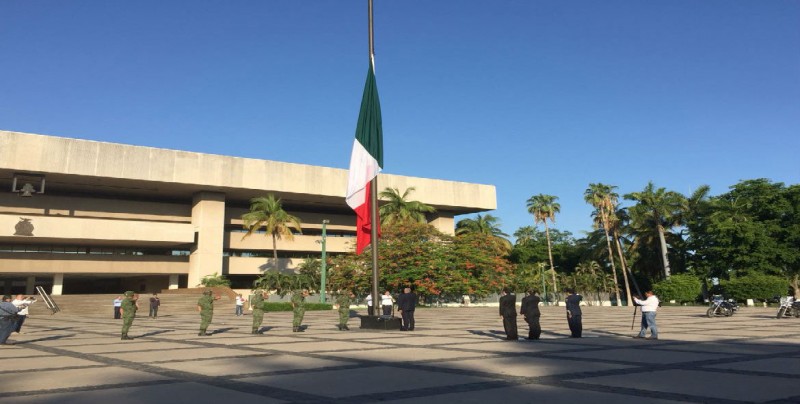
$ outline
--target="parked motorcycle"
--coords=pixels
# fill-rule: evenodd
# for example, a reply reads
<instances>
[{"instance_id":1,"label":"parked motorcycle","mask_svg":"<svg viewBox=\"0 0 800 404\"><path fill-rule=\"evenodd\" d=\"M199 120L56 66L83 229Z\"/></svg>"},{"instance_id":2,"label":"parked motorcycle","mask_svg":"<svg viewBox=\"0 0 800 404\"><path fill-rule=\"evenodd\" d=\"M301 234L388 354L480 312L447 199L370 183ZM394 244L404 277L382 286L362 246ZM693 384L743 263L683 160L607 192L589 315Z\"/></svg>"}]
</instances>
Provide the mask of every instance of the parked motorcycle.
<instances>
[{"instance_id":1,"label":"parked motorcycle","mask_svg":"<svg viewBox=\"0 0 800 404\"><path fill-rule=\"evenodd\" d=\"M776 318L789 317L800 317L800 302L796 301L793 296L786 296L780 298L780 306L777 313Z\"/></svg>"},{"instance_id":2,"label":"parked motorcycle","mask_svg":"<svg viewBox=\"0 0 800 404\"><path fill-rule=\"evenodd\" d=\"M735 300L729 299L725 300L721 295L714 295L712 298L711 304L706 313L707 317L724 316L728 317L733 315L737 311L739 307Z\"/></svg>"}]
</instances>

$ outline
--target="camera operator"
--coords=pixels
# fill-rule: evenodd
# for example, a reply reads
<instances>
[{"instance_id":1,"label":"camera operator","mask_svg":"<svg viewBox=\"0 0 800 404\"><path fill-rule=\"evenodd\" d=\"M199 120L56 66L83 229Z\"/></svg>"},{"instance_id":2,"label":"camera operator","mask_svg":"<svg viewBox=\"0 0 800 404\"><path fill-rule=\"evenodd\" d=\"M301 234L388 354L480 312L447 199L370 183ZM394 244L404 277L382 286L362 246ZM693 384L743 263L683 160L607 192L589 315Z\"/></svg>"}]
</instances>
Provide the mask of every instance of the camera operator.
<instances>
[{"instance_id":1,"label":"camera operator","mask_svg":"<svg viewBox=\"0 0 800 404\"><path fill-rule=\"evenodd\" d=\"M648 339L654 340L658 340L658 332L656 322L656 314L659 304L659 299L653 294L652 290L647 290L645 293L645 299L643 300L637 297L633 299L636 304L641 306L641 312L642 316L640 333L633 338L645 338L646 332L649 327L651 335Z\"/></svg>"},{"instance_id":2,"label":"camera operator","mask_svg":"<svg viewBox=\"0 0 800 404\"><path fill-rule=\"evenodd\" d=\"M0 345L14 345L11 343L7 342L9 336L16 326L17 315L19 308L12 304L12 299L10 295L4 295L0 304Z\"/></svg>"},{"instance_id":3,"label":"camera operator","mask_svg":"<svg viewBox=\"0 0 800 404\"><path fill-rule=\"evenodd\" d=\"M36 297L25 297L21 294L15 296L15 298L12 302L13 305L20 309L18 313L18 319L14 331L17 333L21 333L21 328L28 315L28 307L36 301Z\"/></svg>"}]
</instances>

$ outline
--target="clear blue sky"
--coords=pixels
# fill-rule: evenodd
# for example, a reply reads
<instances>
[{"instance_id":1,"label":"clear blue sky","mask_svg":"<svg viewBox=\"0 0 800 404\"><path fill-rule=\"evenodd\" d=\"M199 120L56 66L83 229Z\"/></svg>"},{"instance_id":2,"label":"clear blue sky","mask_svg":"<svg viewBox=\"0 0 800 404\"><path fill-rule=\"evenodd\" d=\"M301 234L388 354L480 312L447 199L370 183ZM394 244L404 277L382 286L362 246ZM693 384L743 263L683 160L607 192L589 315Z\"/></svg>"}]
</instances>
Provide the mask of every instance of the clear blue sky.
<instances>
[{"instance_id":1,"label":"clear blue sky","mask_svg":"<svg viewBox=\"0 0 800 404\"><path fill-rule=\"evenodd\" d=\"M687 194L701 184L710 184L712 194L721 194L739 180L764 177L794 185L800 180L800 2L792 0L575 1L375 0L376 71L383 115L386 173L496 185L499 217L507 234L533 222L524 202L539 192L559 196L562 210L555 227L580 235L591 227L590 209L581 196L591 181L617 185L620 194L642 190L648 181ZM347 168L368 61L366 0L309 1L205 1L9 0L0 2L0 129L227 155Z\"/></svg>"}]
</instances>

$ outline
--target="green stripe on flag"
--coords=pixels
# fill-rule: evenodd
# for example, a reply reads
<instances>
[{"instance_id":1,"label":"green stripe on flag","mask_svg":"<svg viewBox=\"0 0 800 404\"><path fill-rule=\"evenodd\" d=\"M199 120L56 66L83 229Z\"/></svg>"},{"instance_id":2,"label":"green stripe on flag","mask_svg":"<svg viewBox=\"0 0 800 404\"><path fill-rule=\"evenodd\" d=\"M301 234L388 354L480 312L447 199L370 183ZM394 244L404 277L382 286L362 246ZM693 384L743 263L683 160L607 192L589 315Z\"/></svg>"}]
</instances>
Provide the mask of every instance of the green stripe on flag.
<instances>
[{"instance_id":1,"label":"green stripe on flag","mask_svg":"<svg viewBox=\"0 0 800 404\"><path fill-rule=\"evenodd\" d=\"M380 105L374 71L370 62L369 69L363 94L361 106L356 129L356 138L366 150L377 162L382 169L383 165L383 142L382 125Z\"/></svg>"}]
</instances>

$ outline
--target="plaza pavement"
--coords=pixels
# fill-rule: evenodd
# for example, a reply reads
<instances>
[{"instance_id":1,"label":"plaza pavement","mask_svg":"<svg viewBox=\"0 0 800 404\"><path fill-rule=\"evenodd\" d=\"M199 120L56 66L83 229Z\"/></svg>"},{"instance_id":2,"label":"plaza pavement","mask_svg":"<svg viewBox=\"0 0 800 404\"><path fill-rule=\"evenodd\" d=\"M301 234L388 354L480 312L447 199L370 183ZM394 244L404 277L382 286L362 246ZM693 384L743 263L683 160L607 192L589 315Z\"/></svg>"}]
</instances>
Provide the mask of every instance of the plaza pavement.
<instances>
[{"instance_id":1,"label":"plaza pavement","mask_svg":"<svg viewBox=\"0 0 800 404\"><path fill-rule=\"evenodd\" d=\"M775 308L743 308L731 318L706 318L702 307L662 307L657 318L661 335L658 341L631 339L632 307L584 307L584 339L569 338L563 307L543 307L543 337L538 341L505 342L497 307L417 309L417 330L412 332L359 330L359 318L352 318L350 333L336 330L336 312L306 312L306 333L292 333L290 313L268 313L265 317L265 335L249 335L251 316L237 317L217 309L208 337L198 337L198 313L163 313L158 319L138 318L130 331L133 341L119 341L120 319L41 314L28 319L21 335L11 335L17 345L0 348L3 370L0 380L0 403L283 403L384 403L644 403L693 402L733 403L738 402L800 402L798 359L800 355L800 319L774 319ZM520 336L527 335L527 326L520 316Z\"/></svg>"}]
</instances>

